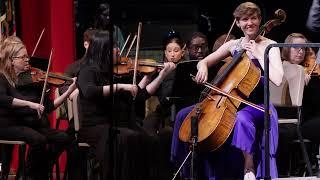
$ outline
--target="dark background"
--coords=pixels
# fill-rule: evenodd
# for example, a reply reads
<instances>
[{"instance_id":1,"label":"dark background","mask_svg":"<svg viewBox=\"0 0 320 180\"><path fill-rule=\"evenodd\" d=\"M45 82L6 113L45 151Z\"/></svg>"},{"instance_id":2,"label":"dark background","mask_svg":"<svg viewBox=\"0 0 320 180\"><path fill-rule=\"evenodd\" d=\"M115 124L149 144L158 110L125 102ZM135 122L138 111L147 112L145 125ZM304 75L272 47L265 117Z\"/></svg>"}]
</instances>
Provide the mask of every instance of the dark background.
<instances>
[{"instance_id":1,"label":"dark background","mask_svg":"<svg viewBox=\"0 0 320 180\"><path fill-rule=\"evenodd\" d=\"M206 34L209 38L209 45L211 46L216 38L223 33L227 33L233 21L232 13L236 6L245 1L239 0L225 0L220 2L207 0L115 0L108 1L111 6L111 17L113 22L122 29L125 39L130 32L134 34L137 30L138 23L142 22L141 48L161 48L162 44L162 40L165 35L171 28L180 33L185 41L189 39L192 32L197 30ZM283 42L286 36L293 32L299 32L305 34L310 41L315 42L319 42L319 35L308 31L305 25L308 12L313 0L301 0L297 1L287 0L257 0L252 2L258 4L262 12L263 23L273 18L274 11L280 8L286 12L287 16L287 20L281 25L274 28L266 36L278 42ZM104 0L75 0L77 36L78 46L82 47L82 34L84 30L92 25L94 15L99 3ZM236 37L240 37L242 32L236 27L231 31ZM208 17L208 19L202 17L204 16ZM78 53L83 54L79 50Z\"/></svg>"}]
</instances>

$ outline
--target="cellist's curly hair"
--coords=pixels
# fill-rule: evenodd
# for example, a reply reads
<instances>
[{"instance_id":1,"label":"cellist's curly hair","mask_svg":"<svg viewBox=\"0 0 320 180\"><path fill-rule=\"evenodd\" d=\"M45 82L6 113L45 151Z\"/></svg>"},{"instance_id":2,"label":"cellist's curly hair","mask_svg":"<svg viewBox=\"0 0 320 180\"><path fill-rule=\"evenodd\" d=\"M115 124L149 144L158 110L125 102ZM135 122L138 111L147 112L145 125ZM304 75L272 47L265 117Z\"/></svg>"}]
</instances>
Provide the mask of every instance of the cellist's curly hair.
<instances>
[{"instance_id":1,"label":"cellist's curly hair","mask_svg":"<svg viewBox=\"0 0 320 180\"><path fill-rule=\"evenodd\" d=\"M249 16L255 14L253 13L257 13L258 17L261 17L261 11L259 7L254 3L250 2L245 2L241 4L235 9L235 10L233 14L237 21L238 20L243 16L245 15Z\"/></svg>"}]
</instances>

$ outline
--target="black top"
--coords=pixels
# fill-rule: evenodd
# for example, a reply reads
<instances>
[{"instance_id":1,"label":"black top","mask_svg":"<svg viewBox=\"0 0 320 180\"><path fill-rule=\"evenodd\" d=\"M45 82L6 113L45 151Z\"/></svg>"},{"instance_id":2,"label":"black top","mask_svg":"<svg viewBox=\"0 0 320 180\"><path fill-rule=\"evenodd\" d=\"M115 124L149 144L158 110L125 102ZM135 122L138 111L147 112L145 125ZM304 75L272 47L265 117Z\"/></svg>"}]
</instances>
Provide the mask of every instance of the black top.
<instances>
[{"instance_id":1,"label":"black top","mask_svg":"<svg viewBox=\"0 0 320 180\"><path fill-rule=\"evenodd\" d=\"M103 85L110 85L108 74L100 71L96 68L92 66L85 66L80 70L79 75L77 81L77 85L79 89L79 98L80 103L79 110L81 118L81 126L93 126L99 124L105 124L111 122L110 116L112 107L112 115L119 123L128 122L130 115L130 111L132 100L133 99L129 92L121 92L115 93L115 100L113 105L112 102L112 97L103 97ZM150 96L146 90L147 89L139 89L135 101L141 102L149 98Z\"/></svg>"},{"instance_id":2,"label":"black top","mask_svg":"<svg viewBox=\"0 0 320 180\"><path fill-rule=\"evenodd\" d=\"M36 111L29 108L30 107L26 107L16 108L12 107L12 103L14 98L15 98L27 100L29 99L23 96L11 85L10 85L8 81L3 74L0 74L0 125L1 127L5 127L13 125L22 124L25 118L28 116L36 117L37 113Z\"/></svg>"},{"instance_id":3,"label":"black top","mask_svg":"<svg viewBox=\"0 0 320 180\"><path fill-rule=\"evenodd\" d=\"M191 76L189 75L191 74L195 76L197 72L197 61L186 61L186 62L178 64L176 69L175 82L173 85L172 92L173 97L175 97L176 110L177 112L181 109L188 106L192 105L202 100L201 98L200 100L201 94L205 88L202 84L198 84L192 80ZM223 63L222 61L217 64L211 68L209 70L208 79L209 83L216 75L221 67L223 66L224 62Z\"/></svg>"},{"instance_id":4,"label":"black top","mask_svg":"<svg viewBox=\"0 0 320 180\"><path fill-rule=\"evenodd\" d=\"M43 87L44 83L43 82L35 83L32 82L31 72L29 71L25 71L27 72L20 73L18 76L18 81L16 87L17 91L23 96L28 98L28 100L36 103L40 103L42 92ZM46 92L45 93L43 105L45 106L45 109L42 118L41 116L41 121L37 120L33 121L33 123L29 122L28 126L32 126L33 128L40 127L50 127L50 123L47 115L55 110L54 103L50 98L50 90L48 85Z\"/></svg>"},{"instance_id":5,"label":"black top","mask_svg":"<svg viewBox=\"0 0 320 180\"><path fill-rule=\"evenodd\" d=\"M303 99L302 106L303 104L303 109L304 121L309 121L307 120L316 116L320 116L319 106L320 98L320 93L319 95L320 89L320 78L317 76L312 76L310 81L306 87L305 85Z\"/></svg>"},{"instance_id":6,"label":"black top","mask_svg":"<svg viewBox=\"0 0 320 180\"><path fill-rule=\"evenodd\" d=\"M84 61L81 59L77 61L67 66L67 67L64 73L65 75L65 76L73 78L73 77L77 77L79 73L80 69L80 64ZM62 94L67 91L68 87L72 84L72 81L67 81L60 87L59 88L60 94Z\"/></svg>"}]
</instances>

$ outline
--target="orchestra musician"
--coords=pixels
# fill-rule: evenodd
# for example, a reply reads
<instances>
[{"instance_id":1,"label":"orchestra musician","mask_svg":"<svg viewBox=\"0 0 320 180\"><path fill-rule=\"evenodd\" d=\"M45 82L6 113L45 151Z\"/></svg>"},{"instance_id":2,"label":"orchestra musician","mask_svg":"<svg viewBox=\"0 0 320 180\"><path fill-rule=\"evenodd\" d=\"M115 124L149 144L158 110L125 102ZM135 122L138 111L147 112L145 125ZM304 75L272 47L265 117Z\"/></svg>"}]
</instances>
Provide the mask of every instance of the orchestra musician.
<instances>
[{"instance_id":1,"label":"orchestra musician","mask_svg":"<svg viewBox=\"0 0 320 180\"><path fill-rule=\"evenodd\" d=\"M198 178L203 179L209 179L215 177L215 179L232 178L241 178L241 174L246 180L264 176L264 156L263 147L264 113L250 106L243 105L237 113L233 132L225 144L214 152L200 153L198 156ZM242 31L245 36L239 39L231 40L224 44L214 52L200 61L197 66L198 70L195 80L199 83L203 83L207 81L208 77L208 68L213 66L220 61L229 56L237 54L242 49L246 50L245 54L249 57L252 62L257 67L263 72L264 64L264 51L267 46L275 41L257 34L261 21L261 12L259 7L255 4L251 2L246 2L239 5L235 10L233 14L236 20L236 24ZM277 178L277 168L275 160L275 155L277 147L278 135L278 124L277 113L273 106L270 104L271 116L271 130L270 151L271 155L270 160L270 174L272 178ZM279 48L272 48L269 53L270 63L270 80L277 85L281 84L283 73ZM178 131L174 131L172 143L173 152L171 156L172 160L176 165L180 165L188 152L188 144L180 141ZM263 97L263 77L262 75L258 84L247 100L263 107L264 98ZM183 121L187 115L195 106L191 106L181 110L177 116L174 129L179 129ZM188 165L183 170L183 176L187 178L190 174ZM244 162L239 167L235 167L237 163ZM240 158L238 161L235 157Z\"/></svg>"},{"instance_id":2,"label":"orchestra musician","mask_svg":"<svg viewBox=\"0 0 320 180\"><path fill-rule=\"evenodd\" d=\"M284 67L287 63L291 64L295 64L299 66L303 66L305 69L305 84L303 96L302 107L302 112L303 120L301 123L301 130L303 137L309 139L313 142L318 143L320 142L320 137L318 131L320 124L319 120L320 114L317 108L317 105L320 99L318 93L320 89L320 81L318 72L319 67L316 65L312 72L309 71L315 63L316 57L313 49L309 48L302 48L284 47L281 53ZM289 149L289 145L292 140L297 139L296 128L296 124L284 124L279 127L279 140L278 157L277 161L279 165L279 172L283 175L289 175L288 161ZM298 33L291 33L285 38L285 43L290 43L294 44L296 43L301 44L309 42L305 35Z\"/></svg>"},{"instance_id":3,"label":"orchestra musician","mask_svg":"<svg viewBox=\"0 0 320 180\"><path fill-rule=\"evenodd\" d=\"M149 75L145 75L138 85L129 84L120 82L116 82L113 86L114 98L118 100L114 104L111 96L110 98L110 90L111 86L109 81L110 75L109 69L110 65L110 58L107 53L110 49L109 35L108 31L98 31L93 37L90 43L86 54L84 58L84 64L81 64L77 82L79 91L79 98L80 104L79 108L81 125L79 132L79 141L88 143L94 150L94 159L102 167L105 178L110 172L108 168L108 157L105 157L105 152L110 148L104 143L113 141L113 139L109 139L108 134L111 121L115 120L119 127L115 146L118 151L115 157L117 164L117 171L116 176L120 179L146 179L148 175L147 170L149 163L143 160L148 154L147 149L148 137L138 129L128 129L128 120L130 115L129 110L131 102L134 96L136 101L144 101L152 95L166 76L176 68L173 62L164 63L164 67L155 79L151 79ZM111 110L113 119L110 119Z\"/></svg>"},{"instance_id":4,"label":"orchestra musician","mask_svg":"<svg viewBox=\"0 0 320 180\"><path fill-rule=\"evenodd\" d=\"M171 108L173 101L168 98L172 97L173 86L175 79L176 71L172 71L171 73L167 75L165 79L162 81L160 86L157 90L156 95L158 96L159 104L154 112L151 112L145 119L143 123L144 129L151 135L156 135L161 128L162 123L166 122L170 122L171 112ZM168 37L165 38L165 42L164 47L165 48L164 53L165 55L164 62L170 62L177 63L184 60L185 45L180 36L180 35L173 31L168 33Z\"/></svg>"},{"instance_id":5,"label":"orchestra musician","mask_svg":"<svg viewBox=\"0 0 320 180\"><path fill-rule=\"evenodd\" d=\"M72 138L69 135L62 131L51 129L48 122L47 115L62 103L75 88L75 83L71 84L66 93L53 101L47 96L44 101L44 105L40 104L41 90L39 91L39 86L34 84L31 77L27 78L20 78L22 77L31 76L29 69L29 57L26 49L22 41L18 37L12 36L8 36L1 45L1 62L0 66L2 75L2 83L1 87L2 91L1 96L2 105L5 107L0 111L4 114L1 115L3 124L1 127L1 136L8 139L19 140L24 140L31 146L29 155L30 163L30 176L35 179L49 179L48 174L53 166L53 164L59 156L63 149L67 147L72 142ZM38 116L38 112L43 115L39 118ZM49 144L48 149L45 145Z\"/></svg>"}]
</instances>

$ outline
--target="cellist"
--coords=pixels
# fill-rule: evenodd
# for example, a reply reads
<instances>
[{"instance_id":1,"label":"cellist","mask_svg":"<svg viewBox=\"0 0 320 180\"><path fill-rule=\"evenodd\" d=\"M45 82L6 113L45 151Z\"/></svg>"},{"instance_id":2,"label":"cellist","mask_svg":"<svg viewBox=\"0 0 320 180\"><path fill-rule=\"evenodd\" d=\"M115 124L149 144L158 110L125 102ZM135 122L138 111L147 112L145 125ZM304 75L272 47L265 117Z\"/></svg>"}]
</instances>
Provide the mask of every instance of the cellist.
<instances>
[{"instance_id":1,"label":"cellist","mask_svg":"<svg viewBox=\"0 0 320 180\"><path fill-rule=\"evenodd\" d=\"M197 167L198 170L202 170L202 172L198 172L198 179L207 179L238 178L251 179L264 176L263 147L262 141L263 137L264 113L255 109L250 106L243 106L238 109L235 125L233 132L225 145L213 153L202 153L198 154L199 164L201 168ZM277 42L257 34L261 21L261 12L259 7L255 4L251 2L246 2L239 5L235 10L233 14L236 20L236 24L242 31L244 36L239 39L231 40L223 45L216 51L209 55L197 64L198 72L195 79L197 83L203 83L207 81L208 72L208 68L216 64L228 56L233 56L242 49L246 49L246 54L257 67L262 71L264 66L264 50L269 44ZM272 105L270 105L271 115L271 134L270 151L271 155L270 160L271 167L270 174L272 178L277 178L277 169L274 156L276 152L278 139L278 132L277 115L276 111ZM283 76L283 72L279 48L272 48L269 53L270 63L270 79L275 85L280 85ZM178 138L178 134L173 134L172 149L176 149L175 154L172 154L172 160L176 163L185 157L187 152L185 143L182 143ZM262 106L264 101L263 94L263 76L260 81L250 96L248 100L254 103ZM180 128L182 121L193 108L192 106L181 110L178 114L174 128ZM238 152L241 156L239 161L234 158ZM242 159L245 161L238 167L234 167ZM182 175L189 176L186 168Z\"/></svg>"}]
</instances>

